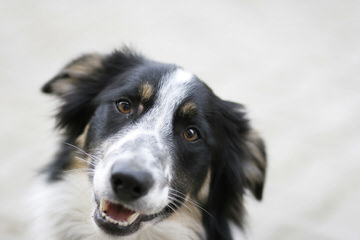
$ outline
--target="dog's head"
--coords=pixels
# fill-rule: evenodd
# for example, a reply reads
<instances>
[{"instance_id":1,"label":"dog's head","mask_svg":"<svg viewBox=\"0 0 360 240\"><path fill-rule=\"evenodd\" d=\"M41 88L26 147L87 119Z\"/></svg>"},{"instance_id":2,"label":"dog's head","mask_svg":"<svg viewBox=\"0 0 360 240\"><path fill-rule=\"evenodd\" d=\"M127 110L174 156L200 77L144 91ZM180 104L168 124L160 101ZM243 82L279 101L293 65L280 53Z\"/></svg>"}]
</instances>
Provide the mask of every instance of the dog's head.
<instances>
[{"instance_id":1,"label":"dog's head","mask_svg":"<svg viewBox=\"0 0 360 240\"><path fill-rule=\"evenodd\" d=\"M65 140L83 150L88 162L89 174L95 200L94 219L98 226L109 235L128 235L138 231L146 224L155 224L174 214L185 204L191 203L196 205L202 214L202 221L209 239L230 239L229 220L241 227L243 214L242 197L245 189L250 190L259 201L262 196L266 164L264 147L262 141L250 126L242 105L221 100L202 82L194 75L177 66L151 61L126 49L107 55L90 54L81 57L65 66L63 70L43 87L43 91L59 96L63 101L57 116L58 127L64 129ZM51 180L61 178L62 171L75 166L70 149L65 146L53 164L49 167Z\"/></svg>"}]
</instances>

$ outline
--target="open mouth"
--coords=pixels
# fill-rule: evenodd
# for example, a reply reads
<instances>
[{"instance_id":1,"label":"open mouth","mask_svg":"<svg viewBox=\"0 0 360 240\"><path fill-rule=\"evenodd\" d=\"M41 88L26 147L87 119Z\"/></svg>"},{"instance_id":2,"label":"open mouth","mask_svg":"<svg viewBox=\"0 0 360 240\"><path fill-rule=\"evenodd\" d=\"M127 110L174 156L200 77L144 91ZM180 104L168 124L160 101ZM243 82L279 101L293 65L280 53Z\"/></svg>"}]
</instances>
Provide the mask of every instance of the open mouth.
<instances>
[{"instance_id":1,"label":"open mouth","mask_svg":"<svg viewBox=\"0 0 360 240\"><path fill-rule=\"evenodd\" d=\"M95 211L95 215L94 217L95 221L100 228L109 234L116 235L125 235L130 234L138 230L142 221L150 219L148 216L142 215L138 212L128 208L121 204L112 202L104 199L101 199L98 205L98 207Z\"/></svg>"},{"instance_id":2,"label":"open mouth","mask_svg":"<svg viewBox=\"0 0 360 240\"><path fill-rule=\"evenodd\" d=\"M136 211L127 207L122 204L109 201L101 198L98 202L98 206L95 210L94 217L95 223L105 232L111 235L123 236L131 234L137 232L140 228L143 222L154 220L159 221L173 213L175 206L170 207L168 206L158 213L147 215Z\"/></svg>"},{"instance_id":3,"label":"open mouth","mask_svg":"<svg viewBox=\"0 0 360 240\"><path fill-rule=\"evenodd\" d=\"M141 215L137 212L127 208L120 204L117 204L101 199L99 207L99 211L100 211L102 217L109 222L115 224L125 227L130 225L136 221L139 217Z\"/></svg>"},{"instance_id":4,"label":"open mouth","mask_svg":"<svg viewBox=\"0 0 360 240\"><path fill-rule=\"evenodd\" d=\"M159 221L173 213L178 206L170 204L166 207L159 213L149 215L143 214L127 207L122 204L109 201L101 198L98 202L98 206L95 210L94 219L97 225L105 232L112 235L123 236L128 235L134 233L139 230L143 222L150 221L156 219Z\"/></svg>"}]
</instances>

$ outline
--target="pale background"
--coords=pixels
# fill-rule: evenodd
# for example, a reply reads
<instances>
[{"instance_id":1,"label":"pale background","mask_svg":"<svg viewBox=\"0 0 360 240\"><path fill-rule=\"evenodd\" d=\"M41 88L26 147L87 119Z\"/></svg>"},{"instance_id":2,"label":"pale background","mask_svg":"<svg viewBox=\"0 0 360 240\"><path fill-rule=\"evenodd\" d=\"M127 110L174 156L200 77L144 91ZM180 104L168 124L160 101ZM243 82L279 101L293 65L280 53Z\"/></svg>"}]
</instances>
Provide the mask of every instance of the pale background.
<instances>
[{"instance_id":1,"label":"pale background","mask_svg":"<svg viewBox=\"0 0 360 240\"><path fill-rule=\"evenodd\" d=\"M251 198L247 199L249 238L258 240L301 239L360 239L360 1L332 0L267 1L255 0L208 0L118 1L106 0L98 1L72 0L50 1L0 0L0 97L0 238L5 240L28 239L24 233L27 226L26 195L36 170L50 159L55 150L56 136L52 128L54 123L50 116L54 113L56 101L40 93L39 88L50 78L70 59L86 52L108 52L124 43L132 46L154 59L178 64L195 73L213 88L218 95L227 99L243 103L247 106L253 123L267 141L269 164L264 200L260 204Z\"/></svg>"}]
</instances>

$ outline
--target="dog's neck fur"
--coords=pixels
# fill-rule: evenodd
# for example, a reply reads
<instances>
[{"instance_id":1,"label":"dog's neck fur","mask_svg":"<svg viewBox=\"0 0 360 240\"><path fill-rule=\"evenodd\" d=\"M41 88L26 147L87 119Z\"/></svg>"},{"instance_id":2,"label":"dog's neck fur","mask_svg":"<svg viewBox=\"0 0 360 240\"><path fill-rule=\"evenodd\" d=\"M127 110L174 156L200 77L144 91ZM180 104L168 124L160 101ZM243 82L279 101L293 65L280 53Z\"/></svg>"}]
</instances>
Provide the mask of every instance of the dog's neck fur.
<instances>
[{"instance_id":1,"label":"dog's neck fur","mask_svg":"<svg viewBox=\"0 0 360 240\"><path fill-rule=\"evenodd\" d=\"M51 239L56 240L113 240L117 239L130 240L158 240L162 239L181 240L199 240L206 239L205 235L205 231L202 225L201 213L199 209L192 204L188 204L179 209L171 216L158 223L146 226L140 231L129 236L123 237L114 237L104 234L95 224L92 218L91 214L95 205L91 202L92 196L90 189L90 183L86 175L80 171L87 171L77 169L65 174L63 181L48 183L42 181L36 186L42 189L34 189L32 204L36 212L34 228L32 230L34 234L34 239L43 240L47 240Z\"/></svg>"}]
</instances>

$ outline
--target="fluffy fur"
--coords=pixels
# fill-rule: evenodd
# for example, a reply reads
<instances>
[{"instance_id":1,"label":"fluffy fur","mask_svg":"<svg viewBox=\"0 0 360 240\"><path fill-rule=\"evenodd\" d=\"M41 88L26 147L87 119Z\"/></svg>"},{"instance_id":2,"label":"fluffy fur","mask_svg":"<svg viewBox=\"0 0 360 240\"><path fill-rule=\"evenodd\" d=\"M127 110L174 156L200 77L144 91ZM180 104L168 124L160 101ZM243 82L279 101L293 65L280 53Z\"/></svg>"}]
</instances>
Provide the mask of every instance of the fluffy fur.
<instances>
[{"instance_id":1,"label":"fluffy fur","mask_svg":"<svg viewBox=\"0 0 360 240\"><path fill-rule=\"evenodd\" d=\"M58 128L63 130L64 141L54 159L43 171L37 183L33 201L36 205L33 231L38 239L75 239L79 240L92 239L192 239L225 240L235 239L234 232L242 231L244 226L243 196L247 188L259 201L262 197L266 165L265 148L262 140L250 125L242 105L222 100L194 75L177 66L155 62L125 48L108 55L88 54L76 59L67 65L42 88L43 92L58 96L63 101L56 116Z\"/></svg>"}]
</instances>

